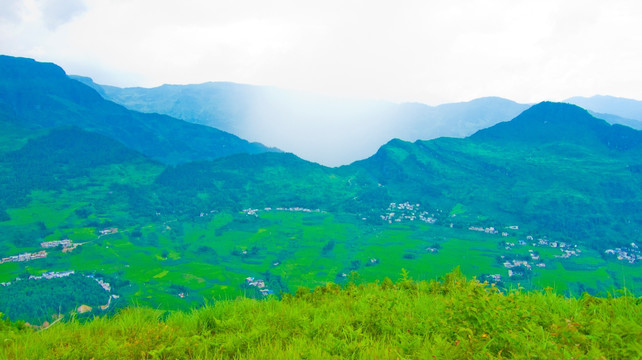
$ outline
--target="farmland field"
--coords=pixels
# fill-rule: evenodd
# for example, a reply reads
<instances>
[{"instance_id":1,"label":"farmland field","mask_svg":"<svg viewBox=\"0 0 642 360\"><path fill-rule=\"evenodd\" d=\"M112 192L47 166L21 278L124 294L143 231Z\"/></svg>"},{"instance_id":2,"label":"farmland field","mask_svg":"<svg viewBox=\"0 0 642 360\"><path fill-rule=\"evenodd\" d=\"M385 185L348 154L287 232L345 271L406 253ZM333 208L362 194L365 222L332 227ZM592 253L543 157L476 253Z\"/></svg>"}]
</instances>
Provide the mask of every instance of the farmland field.
<instances>
[{"instance_id":1,"label":"farmland field","mask_svg":"<svg viewBox=\"0 0 642 360\"><path fill-rule=\"evenodd\" d=\"M149 223L143 226L119 227L117 233L100 235L97 228L73 226L73 211L37 208L39 214L57 213L49 224L58 226L50 230L46 222L44 231L52 233L46 240L62 236L82 245L70 252L62 253L59 248L49 251L47 258L17 263L13 262L0 265L2 281L9 281L24 274L38 275L48 271L75 271L82 274L94 274L114 282L113 293L127 295L132 302L167 309L186 309L218 299L229 299L240 295L261 298L265 296L259 290L270 290L276 295L303 287L322 286L329 282L342 283L349 280L366 282L381 281L387 277L397 280L405 270L416 280L430 280L443 276L446 269L460 268L465 275L490 281L489 275L499 275L498 286L508 289L519 287L530 289L553 288L557 293L577 295L585 291L604 295L626 286L635 293L642 293L637 266L602 258L595 250L573 247L580 255L562 258L560 249L547 246L534 246L527 233L521 230L503 234L491 234L439 223L433 224L416 221L372 224L351 214L336 214L312 211L258 210L252 213L211 212L189 222L170 220ZM503 263L505 259L529 259L530 269L520 276L509 277L509 270ZM18 219L0 224L4 227L12 227L17 220L24 226L40 220L32 214L33 206L18 212L11 212ZM265 280L263 287L248 285L250 278ZM37 251L38 243L29 246L13 251ZM538 261L528 257L537 253Z\"/></svg>"}]
</instances>

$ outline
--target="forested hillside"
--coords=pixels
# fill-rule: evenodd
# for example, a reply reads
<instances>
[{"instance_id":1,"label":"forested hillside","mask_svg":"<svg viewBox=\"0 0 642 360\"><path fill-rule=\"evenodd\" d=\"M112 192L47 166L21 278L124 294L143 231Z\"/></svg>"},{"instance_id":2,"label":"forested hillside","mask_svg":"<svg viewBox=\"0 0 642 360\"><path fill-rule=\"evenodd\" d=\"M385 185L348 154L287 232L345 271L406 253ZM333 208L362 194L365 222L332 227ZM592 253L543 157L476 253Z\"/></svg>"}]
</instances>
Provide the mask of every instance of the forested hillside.
<instances>
[{"instance_id":1,"label":"forested hillside","mask_svg":"<svg viewBox=\"0 0 642 360\"><path fill-rule=\"evenodd\" d=\"M66 76L64 70L54 64L40 63L30 59L0 56L0 115L3 120L27 129L49 129L61 126L74 126L110 137L122 143L126 146L156 160L166 163L173 164L198 160L211 159L238 153L258 153L272 150L260 144L248 142L228 133L209 127L192 124L163 115L137 113L104 99L94 90L87 86Z\"/></svg>"},{"instance_id":2,"label":"forested hillside","mask_svg":"<svg viewBox=\"0 0 642 360\"><path fill-rule=\"evenodd\" d=\"M640 240L642 219L636 210L642 203L642 178L640 174L642 149L642 132L594 118L581 108L567 104L543 103L532 107L513 120L481 131L464 140L447 138L411 143L393 140L370 159L355 163L352 167L363 170L361 178L373 177L388 189L388 193L397 198L414 194L420 203L432 203L448 208L458 201L475 210L474 217L468 220L474 223L479 216L523 224L543 230L549 235L576 240L597 248L622 243ZM478 218L480 226L484 219Z\"/></svg>"}]
</instances>

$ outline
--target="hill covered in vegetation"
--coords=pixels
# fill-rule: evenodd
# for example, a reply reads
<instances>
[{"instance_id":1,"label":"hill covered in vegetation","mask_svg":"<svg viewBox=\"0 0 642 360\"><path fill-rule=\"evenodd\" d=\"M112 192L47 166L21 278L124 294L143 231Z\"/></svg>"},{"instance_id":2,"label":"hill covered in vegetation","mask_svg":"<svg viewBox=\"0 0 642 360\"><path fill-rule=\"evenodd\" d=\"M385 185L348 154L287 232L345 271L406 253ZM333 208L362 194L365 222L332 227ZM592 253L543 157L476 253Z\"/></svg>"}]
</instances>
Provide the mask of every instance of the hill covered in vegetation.
<instances>
[{"instance_id":1,"label":"hill covered in vegetation","mask_svg":"<svg viewBox=\"0 0 642 360\"><path fill-rule=\"evenodd\" d=\"M170 164L217 158L238 153L259 153L274 150L257 143L252 143L220 130L205 126L193 124L163 115L138 113L104 99L93 89L68 77L62 68L50 63L40 63L30 59L12 57L0 55L0 120L9 122L15 126L32 130L51 129L62 126L74 126L110 137L130 148L158 161Z\"/></svg>"},{"instance_id":2,"label":"hill covered in vegetation","mask_svg":"<svg viewBox=\"0 0 642 360\"><path fill-rule=\"evenodd\" d=\"M642 132L620 125L611 125L590 115L587 111L573 105L545 102L531 107L514 119L480 131L465 139L443 138L412 143L394 140L384 146L372 157L352 165L362 179L373 178L387 188L387 193L394 198L413 195L417 202L435 204L435 207L451 208L458 201L477 215L525 225L529 223L531 228L544 229L549 236L579 241L598 248L615 244L613 240L618 238L627 242L640 240L642 219L636 209L642 202L640 167L642 154ZM469 218L471 225L483 226L484 218Z\"/></svg>"},{"instance_id":3,"label":"hill covered in vegetation","mask_svg":"<svg viewBox=\"0 0 642 360\"><path fill-rule=\"evenodd\" d=\"M586 294L578 298L565 298L548 290L527 292L516 289L504 293L489 285L467 280L456 270L439 281L413 281L405 274L395 284L387 278L379 283L358 284L352 281L343 287L331 283L314 289L299 288L294 295L285 295L281 301L273 297L263 300L240 299L219 301L188 312L168 312L146 308L128 308L113 316L84 321L59 322L47 329L35 330L17 323L1 322L0 329L2 358L11 359L112 359L135 358L186 359L209 358L234 359L397 359L464 358L483 359L546 358L635 359L642 355L642 302L625 291L617 293L615 297L597 298Z\"/></svg>"}]
</instances>

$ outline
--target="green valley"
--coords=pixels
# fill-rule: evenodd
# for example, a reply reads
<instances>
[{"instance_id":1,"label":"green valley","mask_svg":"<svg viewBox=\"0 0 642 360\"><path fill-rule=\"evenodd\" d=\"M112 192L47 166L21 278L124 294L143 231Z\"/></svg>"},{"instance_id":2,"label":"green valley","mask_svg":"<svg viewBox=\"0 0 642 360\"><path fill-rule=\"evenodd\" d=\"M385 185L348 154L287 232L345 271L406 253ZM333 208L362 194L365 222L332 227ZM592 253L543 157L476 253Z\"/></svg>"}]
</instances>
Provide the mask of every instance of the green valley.
<instances>
[{"instance_id":1,"label":"green valley","mask_svg":"<svg viewBox=\"0 0 642 360\"><path fill-rule=\"evenodd\" d=\"M225 141L216 140L218 131L170 118L132 112L100 98L93 90L51 69L53 65L2 59L13 67L3 68L0 109L0 243L0 296L29 297L29 286L51 295L37 299L49 313L21 312L12 305L0 311L35 324L55 321L59 313L92 307L84 316L104 314L135 304L166 310L187 310L224 299L282 297L302 289L334 284L371 283L397 277L403 270L419 281L438 279L457 266L467 276L490 282L506 293L519 288L537 291L548 288L555 293L569 296L617 294L623 288L638 296L642 293L642 279L640 275L642 207L642 132L619 125L610 125L572 104L538 103L510 122L501 123L465 139L443 138L412 143L393 139L371 157L343 167L330 168L225 135ZM70 298L68 309L55 311L63 296L55 290L69 285L55 275L69 272L91 285L89 293ZM50 284L57 289L41 290Z\"/></svg>"}]
</instances>

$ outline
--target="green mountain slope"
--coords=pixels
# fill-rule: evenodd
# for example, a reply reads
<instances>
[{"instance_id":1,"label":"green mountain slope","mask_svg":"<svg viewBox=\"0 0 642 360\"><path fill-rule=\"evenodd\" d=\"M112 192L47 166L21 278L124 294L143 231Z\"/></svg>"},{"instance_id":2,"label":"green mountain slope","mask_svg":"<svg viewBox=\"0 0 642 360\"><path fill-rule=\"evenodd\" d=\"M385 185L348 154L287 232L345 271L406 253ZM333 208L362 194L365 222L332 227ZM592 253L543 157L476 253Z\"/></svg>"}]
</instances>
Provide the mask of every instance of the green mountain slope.
<instances>
[{"instance_id":1,"label":"green mountain slope","mask_svg":"<svg viewBox=\"0 0 642 360\"><path fill-rule=\"evenodd\" d=\"M441 139L411 143L395 140L385 146L373 157L353 166L387 187L394 197L435 204L439 207L451 208L458 202L473 208L475 215L525 224L549 234L578 239L597 246L630 240L639 241L642 219L635 209L642 204L640 161L642 146L642 133L619 125L610 125L589 115L586 111L571 105L548 103L542 103L531 108L515 119L481 131L467 139ZM474 218L468 221L475 224Z\"/></svg>"},{"instance_id":2,"label":"green mountain slope","mask_svg":"<svg viewBox=\"0 0 642 360\"><path fill-rule=\"evenodd\" d=\"M237 210L253 207L301 207L313 209L361 211L384 204L380 202L375 205L368 196L377 188L376 183L353 176L350 172L329 168L303 160L292 154L284 153L267 153L255 155L237 155L209 162L192 163L166 169L155 181L161 188L162 199L177 198L200 202L202 207L211 202L219 206ZM169 201L174 205L180 201Z\"/></svg>"},{"instance_id":3,"label":"green mountain slope","mask_svg":"<svg viewBox=\"0 0 642 360\"><path fill-rule=\"evenodd\" d=\"M125 211L131 215L138 215L144 212L149 216L155 212L153 208L142 209L142 203L130 204L127 199L136 192L132 189L144 186L162 170L163 166L109 138L99 134L88 132L75 127L62 127L53 129L31 139L18 149L0 153L0 207L4 214L4 220L8 220L5 210L27 207L38 198L59 208L66 208L65 212L81 209L84 218L88 218L87 208L94 212L115 216L116 212ZM8 237L6 243L11 243L14 239ZM128 216L123 216L120 220L126 220ZM15 230L19 231L20 227L16 225ZM83 222L79 217L76 221ZM148 193L142 197L149 197Z\"/></svg>"},{"instance_id":4,"label":"green mountain slope","mask_svg":"<svg viewBox=\"0 0 642 360\"><path fill-rule=\"evenodd\" d=\"M76 179L89 177L93 169L114 164L154 164L142 155L123 146L119 143L104 136L71 127L53 129L46 135L29 140L25 145L18 150L0 155L0 161L5 169L1 188L3 192L3 200L10 205L20 204L33 190L57 190L79 186L72 183ZM96 177L96 181L102 180Z\"/></svg>"},{"instance_id":5,"label":"green mountain slope","mask_svg":"<svg viewBox=\"0 0 642 360\"><path fill-rule=\"evenodd\" d=\"M159 161L172 164L207 159L212 159L237 153L259 153L271 150L262 145L248 142L228 133L209 127L200 126L157 114L143 114L128 110L121 106L105 100L95 91L83 84L68 78L62 69L53 64L39 63L29 59L0 56L0 116L18 126L32 129L51 128L71 125L108 136L119 141L128 147Z\"/></svg>"}]
</instances>

